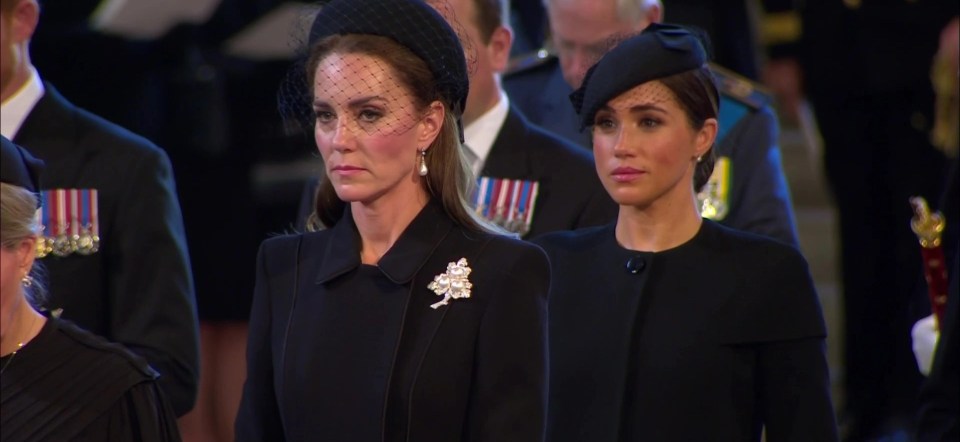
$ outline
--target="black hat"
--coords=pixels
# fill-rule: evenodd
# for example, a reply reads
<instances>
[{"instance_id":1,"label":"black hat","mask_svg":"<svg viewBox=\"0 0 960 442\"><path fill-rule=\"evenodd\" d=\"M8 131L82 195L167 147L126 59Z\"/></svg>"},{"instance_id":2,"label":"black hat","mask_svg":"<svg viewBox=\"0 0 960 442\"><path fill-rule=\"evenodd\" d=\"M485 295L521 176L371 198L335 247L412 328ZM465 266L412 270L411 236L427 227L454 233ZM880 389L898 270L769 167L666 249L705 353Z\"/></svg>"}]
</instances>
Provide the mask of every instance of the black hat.
<instances>
[{"instance_id":1,"label":"black hat","mask_svg":"<svg viewBox=\"0 0 960 442\"><path fill-rule=\"evenodd\" d=\"M701 67L707 62L707 54L701 41L704 36L696 35L686 28L675 25L653 23L640 33L621 42L603 57L587 71L581 86L569 96L580 118L582 129L592 124L596 112L610 100L632 88L643 83Z\"/></svg>"},{"instance_id":2,"label":"black hat","mask_svg":"<svg viewBox=\"0 0 960 442\"><path fill-rule=\"evenodd\" d=\"M33 192L38 192L40 188L39 180L39 176L44 164L41 160L35 158L28 152L5 137L0 136L0 144L2 144L2 156L0 156L0 182L6 183L22 187Z\"/></svg>"},{"instance_id":3,"label":"black hat","mask_svg":"<svg viewBox=\"0 0 960 442\"><path fill-rule=\"evenodd\" d=\"M349 34L367 34L387 37L409 49L426 63L431 71L439 91L457 117L461 115L465 107L469 84L467 67L463 48L457 34L440 13L421 0L333 0L323 4L311 27L309 39L309 45L326 36Z\"/></svg>"}]
</instances>

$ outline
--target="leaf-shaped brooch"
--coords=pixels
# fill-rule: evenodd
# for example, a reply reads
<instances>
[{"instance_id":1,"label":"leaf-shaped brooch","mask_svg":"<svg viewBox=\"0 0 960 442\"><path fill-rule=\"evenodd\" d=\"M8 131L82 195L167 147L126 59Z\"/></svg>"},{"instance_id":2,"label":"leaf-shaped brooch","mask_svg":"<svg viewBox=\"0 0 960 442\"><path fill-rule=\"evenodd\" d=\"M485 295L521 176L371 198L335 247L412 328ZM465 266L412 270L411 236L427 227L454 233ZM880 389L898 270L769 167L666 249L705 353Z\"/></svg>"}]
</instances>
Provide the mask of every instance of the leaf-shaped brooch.
<instances>
[{"instance_id":1,"label":"leaf-shaped brooch","mask_svg":"<svg viewBox=\"0 0 960 442\"><path fill-rule=\"evenodd\" d=\"M466 258L462 258L456 262L452 262L448 263L446 272L436 275L433 281L426 287L445 299L431 305L431 308L436 309L441 306L449 304L450 299L470 298L471 294L472 284L468 278L472 270L469 266Z\"/></svg>"}]
</instances>

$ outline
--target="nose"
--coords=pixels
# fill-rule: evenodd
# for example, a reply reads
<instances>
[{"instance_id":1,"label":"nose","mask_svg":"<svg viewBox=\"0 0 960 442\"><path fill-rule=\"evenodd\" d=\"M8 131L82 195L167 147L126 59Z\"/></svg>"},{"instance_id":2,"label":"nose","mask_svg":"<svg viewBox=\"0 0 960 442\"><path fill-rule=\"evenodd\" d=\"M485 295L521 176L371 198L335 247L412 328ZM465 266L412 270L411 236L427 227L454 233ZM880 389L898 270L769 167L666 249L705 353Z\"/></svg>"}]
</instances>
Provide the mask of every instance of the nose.
<instances>
[{"instance_id":1,"label":"nose","mask_svg":"<svg viewBox=\"0 0 960 442\"><path fill-rule=\"evenodd\" d=\"M634 152L633 139L626 130L620 127L617 132L613 147L613 153L616 158L623 158L633 156Z\"/></svg>"},{"instance_id":2,"label":"nose","mask_svg":"<svg viewBox=\"0 0 960 442\"><path fill-rule=\"evenodd\" d=\"M330 139L331 146L334 150L341 151L347 150L351 148L355 139L355 125L351 123L350 119L346 118L340 118L337 121Z\"/></svg>"}]
</instances>

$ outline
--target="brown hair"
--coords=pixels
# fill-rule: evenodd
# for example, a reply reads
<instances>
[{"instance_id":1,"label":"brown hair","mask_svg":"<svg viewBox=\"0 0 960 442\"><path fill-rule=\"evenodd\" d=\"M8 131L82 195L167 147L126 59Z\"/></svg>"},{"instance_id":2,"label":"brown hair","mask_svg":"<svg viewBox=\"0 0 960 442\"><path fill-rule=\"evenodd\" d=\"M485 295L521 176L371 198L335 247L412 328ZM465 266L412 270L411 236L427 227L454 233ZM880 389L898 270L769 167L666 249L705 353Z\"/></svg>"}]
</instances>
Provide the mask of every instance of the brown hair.
<instances>
[{"instance_id":1,"label":"brown hair","mask_svg":"<svg viewBox=\"0 0 960 442\"><path fill-rule=\"evenodd\" d=\"M685 113L692 128L696 130L702 129L706 120L710 118L718 119L719 101L719 94L711 70L706 66L658 79L672 92ZM716 160L713 145L698 162L694 175L694 190L699 192L708 181L713 171Z\"/></svg>"},{"instance_id":2,"label":"brown hair","mask_svg":"<svg viewBox=\"0 0 960 442\"><path fill-rule=\"evenodd\" d=\"M459 18L463 20L467 19L475 21L484 45L488 44L495 30L501 26L506 26L509 22L509 8L507 4L507 0L472 0L475 7L475 17L463 18Z\"/></svg>"},{"instance_id":3,"label":"brown hair","mask_svg":"<svg viewBox=\"0 0 960 442\"><path fill-rule=\"evenodd\" d=\"M433 80L433 76L426 63L405 47L386 37L362 34L331 35L316 42L311 49L306 67L307 84L314 84L313 78L320 62L332 53L359 54L374 57L388 64L412 98L419 112L424 112L433 101L440 101L445 111L441 131L426 151L425 159L429 174L420 180L426 193L439 201L450 218L462 227L478 232L503 233L499 228L477 215L467 203L467 197L475 186L474 177L463 155L456 118L450 110L452 105L444 101ZM331 227L342 218L347 203L339 199L331 182L325 176L321 181L315 196L314 210L307 222L308 231Z\"/></svg>"},{"instance_id":4,"label":"brown hair","mask_svg":"<svg viewBox=\"0 0 960 442\"><path fill-rule=\"evenodd\" d=\"M39 237L40 227L36 219L36 213L38 198L36 194L20 186L0 182L0 246L8 250L15 250L19 245L21 241L32 236ZM39 264L36 260L30 272L34 282L29 288L24 288L27 299L35 309L42 310L42 302L45 290L42 284L41 271Z\"/></svg>"}]
</instances>

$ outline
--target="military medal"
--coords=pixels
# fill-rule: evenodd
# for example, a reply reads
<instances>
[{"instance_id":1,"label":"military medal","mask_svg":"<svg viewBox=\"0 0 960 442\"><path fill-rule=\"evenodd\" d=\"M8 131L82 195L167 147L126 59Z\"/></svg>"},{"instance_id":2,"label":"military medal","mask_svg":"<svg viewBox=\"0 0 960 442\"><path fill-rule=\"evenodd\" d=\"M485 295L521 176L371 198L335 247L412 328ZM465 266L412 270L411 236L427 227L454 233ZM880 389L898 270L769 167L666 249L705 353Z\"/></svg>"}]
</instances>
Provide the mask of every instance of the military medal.
<instances>
[{"instance_id":1,"label":"military medal","mask_svg":"<svg viewBox=\"0 0 960 442\"><path fill-rule=\"evenodd\" d=\"M731 180L731 170L730 159L727 157L718 157L712 173L708 181L697 195L701 216L704 218L720 221L728 214L729 210L728 198L729 196L729 187Z\"/></svg>"},{"instance_id":2,"label":"military medal","mask_svg":"<svg viewBox=\"0 0 960 442\"><path fill-rule=\"evenodd\" d=\"M99 248L99 236L97 191L93 189L54 189L41 192L44 203L41 216L43 235L38 241L37 248L37 256L43 258L51 253L60 257L65 257L75 252L86 255L96 252Z\"/></svg>"},{"instance_id":3,"label":"military medal","mask_svg":"<svg viewBox=\"0 0 960 442\"><path fill-rule=\"evenodd\" d=\"M481 177L474 202L475 209L478 214L509 231L516 233L522 236L529 232L533 217L536 200L539 189L539 182L522 180L486 177Z\"/></svg>"},{"instance_id":4,"label":"military medal","mask_svg":"<svg viewBox=\"0 0 960 442\"><path fill-rule=\"evenodd\" d=\"M935 317L938 329L944 318L947 300L947 282L948 276L941 242L941 238L945 225L945 220L940 212L931 213L926 201L921 197L913 197L909 200L914 212L914 216L911 221L911 228L918 238L921 248L925 279L927 283L931 307Z\"/></svg>"}]
</instances>

